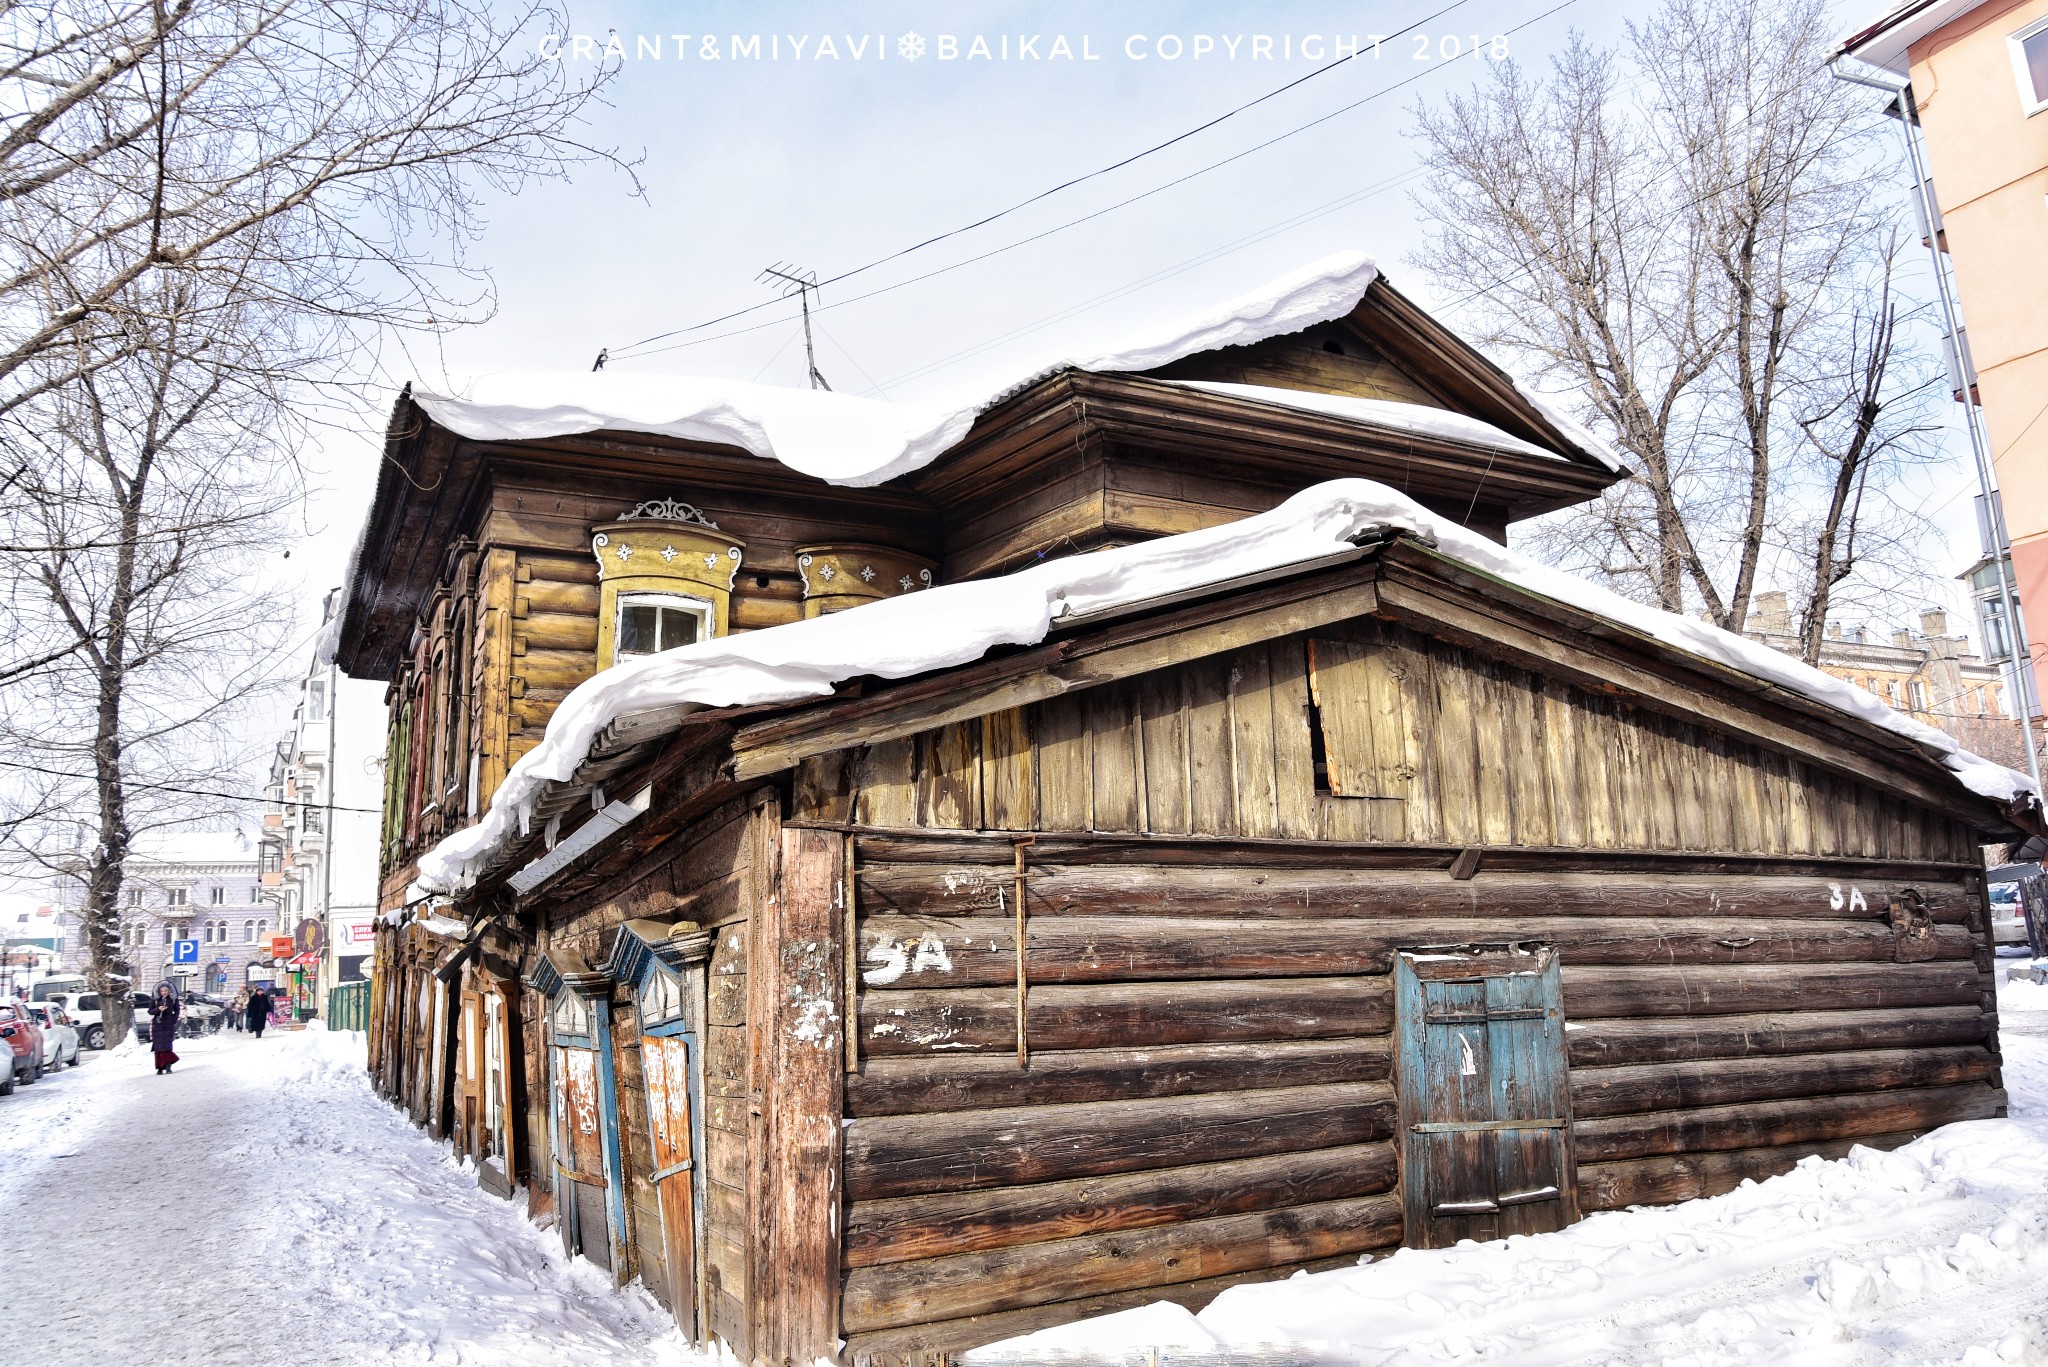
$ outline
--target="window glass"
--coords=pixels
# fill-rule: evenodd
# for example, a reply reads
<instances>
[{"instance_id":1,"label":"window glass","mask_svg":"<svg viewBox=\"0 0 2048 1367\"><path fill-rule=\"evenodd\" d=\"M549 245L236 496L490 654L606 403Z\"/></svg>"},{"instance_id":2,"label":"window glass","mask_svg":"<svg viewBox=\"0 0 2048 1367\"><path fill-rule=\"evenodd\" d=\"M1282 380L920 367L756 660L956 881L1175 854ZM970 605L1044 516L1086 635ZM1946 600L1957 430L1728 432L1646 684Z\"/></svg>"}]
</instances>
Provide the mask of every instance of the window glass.
<instances>
[{"instance_id":1,"label":"window glass","mask_svg":"<svg viewBox=\"0 0 2048 1367\"><path fill-rule=\"evenodd\" d=\"M210 889L210 903L217 906L225 904L226 896L225 887L216 886Z\"/></svg>"},{"instance_id":2,"label":"window glass","mask_svg":"<svg viewBox=\"0 0 2048 1367\"><path fill-rule=\"evenodd\" d=\"M172 925L166 924L162 927L162 944L169 945L173 943L173 930Z\"/></svg>"},{"instance_id":3,"label":"window glass","mask_svg":"<svg viewBox=\"0 0 2048 1367\"><path fill-rule=\"evenodd\" d=\"M254 943L256 936L256 923L252 921L245 921L243 928L243 943Z\"/></svg>"},{"instance_id":4,"label":"window glass","mask_svg":"<svg viewBox=\"0 0 2048 1367\"><path fill-rule=\"evenodd\" d=\"M619 659L656 653L695 643L699 639L700 618L697 613L674 605L626 600L620 608L615 654Z\"/></svg>"},{"instance_id":5,"label":"window glass","mask_svg":"<svg viewBox=\"0 0 2048 1367\"><path fill-rule=\"evenodd\" d=\"M2030 105L2048 104L2048 27L2044 27L2019 40L2023 64L2029 88L2024 91Z\"/></svg>"}]
</instances>

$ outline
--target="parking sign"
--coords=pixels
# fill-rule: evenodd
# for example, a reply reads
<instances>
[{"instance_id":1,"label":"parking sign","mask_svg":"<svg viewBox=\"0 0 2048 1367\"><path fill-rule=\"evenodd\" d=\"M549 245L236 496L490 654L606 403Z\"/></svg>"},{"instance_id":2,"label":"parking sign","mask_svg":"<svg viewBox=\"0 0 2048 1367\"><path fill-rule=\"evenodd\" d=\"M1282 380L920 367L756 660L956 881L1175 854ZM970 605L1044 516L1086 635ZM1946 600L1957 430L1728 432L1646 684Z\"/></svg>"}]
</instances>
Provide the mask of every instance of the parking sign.
<instances>
[{"instance_id":1,"label":"parking sign","mask_svg":"<svg viewBox=\"0 0 2048 1367\"><path fill-rule=\"evenodd\" d=\"M173 941L171 961L174 964L195 964L199 961L200 941L186 939Z\"/></svg>"}]
</instances>

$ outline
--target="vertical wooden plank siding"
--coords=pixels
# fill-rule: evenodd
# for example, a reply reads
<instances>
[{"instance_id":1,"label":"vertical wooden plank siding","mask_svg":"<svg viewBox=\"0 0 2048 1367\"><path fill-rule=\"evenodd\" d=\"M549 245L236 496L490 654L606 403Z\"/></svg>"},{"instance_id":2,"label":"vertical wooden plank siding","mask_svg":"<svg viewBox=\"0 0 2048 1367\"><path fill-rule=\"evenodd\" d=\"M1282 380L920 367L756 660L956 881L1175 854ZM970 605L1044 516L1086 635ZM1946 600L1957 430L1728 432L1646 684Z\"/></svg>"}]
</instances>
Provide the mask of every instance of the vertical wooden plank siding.
<instances>
[{"instance_id":1,"label":"vertical wooden plank siding","mask_svg":"<svg viewBox=\"0 0 2048 1367\"><path fill-rule=\"evenodd\" d=\"M1007 708L980 718L981 734L982 787L984 808L983 824L989 828L1005 830L1035 830L1038 820L1036 754L1025 709Z\"/></svg>"},{"instance_id":2,"label":"vertical wooden plank siding","mask_svg":"<svg viewBox=\"0 0 2048 1367\"><path fill-rule=\"evenodd\" d=\"M1190 817L1193 834L1227 836L1238 834L1237 793L1234 783L1233 738L1230 715L1228 678L1231 670L1227 655L1203 659L1181 668L1186 694L1190 789ZM1070 829L1047 819L1046 829Z\"/></svg>"}]
</instances>

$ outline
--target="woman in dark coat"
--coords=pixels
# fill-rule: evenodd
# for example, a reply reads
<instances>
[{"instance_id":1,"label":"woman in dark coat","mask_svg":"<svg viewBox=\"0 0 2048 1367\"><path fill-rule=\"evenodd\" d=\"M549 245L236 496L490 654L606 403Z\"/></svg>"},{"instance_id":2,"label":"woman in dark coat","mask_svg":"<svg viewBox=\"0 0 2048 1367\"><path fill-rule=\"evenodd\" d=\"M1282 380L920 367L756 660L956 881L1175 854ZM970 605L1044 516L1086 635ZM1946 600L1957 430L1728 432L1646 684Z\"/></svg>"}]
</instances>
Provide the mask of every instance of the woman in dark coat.
<instances>
[{"instance_id":1,"label":"woman in dark coat","mask_svg":"<svg viewBox=\"0 0 2048 1367\"><path fill-rule=\"evenodd\" d=\"M246 1008L246 1022L248 1030L260 1039L264 1028L268 1021L273 1001L265 989L258 987L253 990L249 996Z\"/></svg>"},{"instance_id":2,"label":"woman in dark coat","mask_svg":"<svg viewBox=\"0 0 2048 1367\"><path fill-rule=\"evenodd\" d=\"M160 982L150 1003L149 1012L151 1019L151 1041L155 1056L156 1071L160 1075L168 1074L178 1059L174 1046L182 1008L170 984Z\"/></svg>"}]
</instances>

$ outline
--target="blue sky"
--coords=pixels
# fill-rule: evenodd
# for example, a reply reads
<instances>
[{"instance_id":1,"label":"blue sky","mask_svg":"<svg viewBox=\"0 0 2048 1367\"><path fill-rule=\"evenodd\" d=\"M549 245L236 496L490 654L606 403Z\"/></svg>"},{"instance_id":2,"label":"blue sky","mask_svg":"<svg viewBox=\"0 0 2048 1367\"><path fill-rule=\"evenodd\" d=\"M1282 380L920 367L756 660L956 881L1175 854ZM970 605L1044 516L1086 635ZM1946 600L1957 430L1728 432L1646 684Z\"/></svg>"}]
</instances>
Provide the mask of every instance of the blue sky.
<instances>
[{"instance_id":1,"label":"blue sky","mask_svg":"<svg viewBox=\"0 0 2048 1367\"><path fill-rule=\"evenodd\" d=\"M1471 282L1434 280L1403 265L1417 244L1415 151L1403 134L1412 106L1482 78L1471 40L1502 34L1516 59L1541 66L1575 28L1608 42L1649 5L1577 0L1540 19L1556 0L1432 0L1363 3L746 5L575 4L562 50L573 67L575 32L601 46L615 29L629 55L658 40L660 56L630 56L589 136L641 161L642 199L621 173L598 167L489 201L490 228L476 250L501 290L497 317L390 364L392 383L511 369L587 369L601 346L623 353L615 368L713 374L794 386L804 382L801 334L787 303L669 340L688 347L630 352L630 344L774 299L755 277L772 262L794 262L829 278L1119 160L1313 71L1354 38L1365 54L1150 157L825 290L817 361L835 388L901 399L987 391L1054 349L1089 346L1217 301L1336 249L1362 248L1426 307L1456 302ZM375 479L370 431L359 444L331 442L300 565L309 606L338 575ZM1973 516L1961 461L1927 478L1925 507L1950 535L1954 573L1974 555ZM1212 171L1204 168L1318 119L1324 121ZM969 58L977 35L998 55L1007 34L1011 60ZM1418 24L1413 34L1370 49L1366 38ZM1843 4L1845 31L1877 5ZM734 40L759 38L758 58L734 53ZM914 33L925 55L906 61L900 43ZM1017 55L1027 35L1037 35L1038 61ZM911 277L996 252L920 283ZM678 59L675 34L690 34L690 57ZM1252 55L1256 36L1270 39L1271 57ZM1076 59L1049 55L1061 36ZM817 59L826 34L839 57Z\"/></svg>"}]
</instances>

